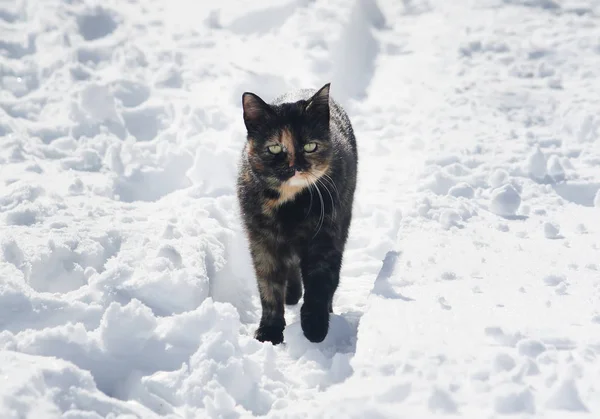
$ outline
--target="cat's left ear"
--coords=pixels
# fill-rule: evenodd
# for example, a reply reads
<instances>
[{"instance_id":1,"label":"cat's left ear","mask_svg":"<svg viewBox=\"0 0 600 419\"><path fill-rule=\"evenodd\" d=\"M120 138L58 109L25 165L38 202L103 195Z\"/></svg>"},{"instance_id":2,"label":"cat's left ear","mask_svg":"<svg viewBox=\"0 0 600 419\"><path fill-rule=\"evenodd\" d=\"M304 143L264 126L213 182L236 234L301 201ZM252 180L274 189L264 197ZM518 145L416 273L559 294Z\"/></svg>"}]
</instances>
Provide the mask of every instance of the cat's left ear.
<instances>
[{"instance_id":1,"label":"cat's left ear","mask_svg":"<svg viewBox=\"0 0 600 419\"><path fill-rule=\"evenodd\" d=\"M318 115L329 120L329 101L330 83L327 83L312 96L307 102L305 107L305 111L314 115Z\"/></svg>"},{"instance_id":2,"label":"cat's left ear","mask_svg":"<svg viewBox=\"0 0 600 419\"><path fill-rule=\"evenodd\" d=\"M243 115L244 121L246 126L249 131L260 129L261 126L267 122L272 115L272 111L268 104L261 99L257 94L246 92L242 95Z\"/></svg>"}]
</instances>

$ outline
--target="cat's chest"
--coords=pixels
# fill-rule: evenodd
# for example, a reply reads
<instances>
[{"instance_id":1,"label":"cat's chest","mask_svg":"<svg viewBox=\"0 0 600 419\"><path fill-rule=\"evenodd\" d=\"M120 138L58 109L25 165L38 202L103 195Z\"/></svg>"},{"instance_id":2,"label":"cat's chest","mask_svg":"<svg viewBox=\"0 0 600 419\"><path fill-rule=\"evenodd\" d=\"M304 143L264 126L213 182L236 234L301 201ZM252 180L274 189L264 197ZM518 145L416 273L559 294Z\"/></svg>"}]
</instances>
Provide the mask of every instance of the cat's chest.
<instances>
[{"instance_id":1,"label":"cat's chest","mask_svg":"<svg viewBox=\"0 0 600 419\"><path fill-rule=\"evenodd\" d=\"M309 217L312 210L309 206L302 205L302 203L294 202L290 202L279 207L274 215L274 217L278 226L285 231L289 231L298 229L302 229L305 224L310 221Z\"/></svg>"},{"instance_id":2,"label":"cat's chest","mask_svg":"<svg viewBox=\"0 0 600 419\"><path fill-rule=\"evenodd\" d=\"M321 200L309 195L308 197L302 196L295 200L287 203L279 207L275 215L278 225L284 235L293 237L300 236L308 232L317 224L324 221L331 209Z\"/></svg>"}]
</instances>

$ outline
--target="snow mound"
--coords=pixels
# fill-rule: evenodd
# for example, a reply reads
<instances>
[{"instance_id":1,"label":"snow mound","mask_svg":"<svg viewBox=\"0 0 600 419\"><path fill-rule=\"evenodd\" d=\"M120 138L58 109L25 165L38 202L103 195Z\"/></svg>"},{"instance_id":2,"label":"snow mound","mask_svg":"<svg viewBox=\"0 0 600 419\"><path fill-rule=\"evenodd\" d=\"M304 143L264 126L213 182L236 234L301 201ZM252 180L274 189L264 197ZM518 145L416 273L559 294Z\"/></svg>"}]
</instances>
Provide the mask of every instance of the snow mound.
<instances>
[{"instance_id":1,"label":"snow mound","mask_svg":"<svg viewBox=\"0 0 600 419\"><path fill-rule=\"evenodd\" d=\"M474 190L471 185L464 182L462 182L453 186L449 189L448 194L452 196L465 198L470 199L474 197Z\"/></svg>"},{"instance_id":2,"label":"snow mound","mask_svg":"<svg viewBox=\"0 0 600 419\"><path fill-rule=\"evenodd\" d=\"M548 163L545 156L538 146L527 158L527 169L529 173L532 178L538 181L544 181L546 177L547 173L547 167Z\"/></svg>"},{"instance_id":3,"label":"snow mound","mask_svg":"<svg viewBox=\"0 0 600 419\"><path fill-rule=\"evenodd\" d=\"M4 417L63 417L67 418L84 417L88 418L111 417L155 417L154 413L138 404L122 402L108 397L97 390L92 376L86 371L81 370L71 363L56 358L35 356L9 351L1 351L0 356L0 370L3 376L11 376L10 382L5 381L0 388L0 392L3 396L3 402L0 406L0 414Z\"/></svg>"},{"instance_id":4,"label":"snow mound","mask_svg":"<svg viewBox=\"0 0 600 419\"><path fill-rule=\"evenodd\" d=\"M559 237L560 230L559 226L555 223L547 222L545 222L543 228L545 237L550 239L554 239Z\"/></svg>"},{"instance_id":5,"label":"snow mound","mask_svg":"<svg viewBox=\"0 0 600 419\"><path fill-rule=\"evenodd\" d=\"M505 216L511 216L515 215L521 204L521 197L515 188L512 185L508 184L495 189L492 193L490 205L490 210L498 215Z\"/></svg>"},{"instance_id":6,"label":"snow mound","mask_svg":"<svg viewBox=\"0 0 600 419\"><path fill-rule=\"evenodd\" d=\"M569 411L574 412L579 411L584 412L588 412L588 409L582 401L575 383L572 379L564 379L557 382L546 404L550 408L562 411Z\"/></svg>"}]
</instances>

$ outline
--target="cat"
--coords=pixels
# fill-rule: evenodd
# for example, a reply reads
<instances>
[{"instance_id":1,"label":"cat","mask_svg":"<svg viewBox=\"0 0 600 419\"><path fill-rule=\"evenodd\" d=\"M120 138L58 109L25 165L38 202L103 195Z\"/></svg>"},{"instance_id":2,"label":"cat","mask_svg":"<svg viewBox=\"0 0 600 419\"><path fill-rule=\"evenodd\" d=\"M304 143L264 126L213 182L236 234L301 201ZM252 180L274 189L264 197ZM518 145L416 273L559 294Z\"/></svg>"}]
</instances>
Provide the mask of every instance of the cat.
<instances>
[{"instance_id":1,"label":"cat","mask_svg":"<svg viewBox=\"0 0 600 419\"><path fill-rule=\"evenodd\" d=\"M328 333L333 297L338 285L344 250L352 217L352 211L357 178L358 153L353 127L344 109L330 97L330 83L318 90L304 89L283 95L268 104L256 94L248 92L242 94L243 116L247 137L240 161L237 182L237 196L260 295L262 314L255 338L261 342L282 343L285 325L284 304L293 305L298 303L304 290L304 300L301 310L301 327L306 338L312 342L322 342Z\"/></svg>"}]
</instances>

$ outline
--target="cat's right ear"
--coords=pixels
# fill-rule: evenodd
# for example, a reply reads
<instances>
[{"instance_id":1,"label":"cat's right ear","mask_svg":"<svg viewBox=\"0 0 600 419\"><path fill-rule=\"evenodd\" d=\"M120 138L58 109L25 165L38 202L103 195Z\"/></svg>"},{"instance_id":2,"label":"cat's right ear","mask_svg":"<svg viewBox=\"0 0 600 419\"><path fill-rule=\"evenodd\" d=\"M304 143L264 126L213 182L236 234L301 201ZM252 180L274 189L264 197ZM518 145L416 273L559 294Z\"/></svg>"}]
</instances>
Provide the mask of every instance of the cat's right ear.
<instances>
[{"instance_id":1,"label":"cat's right ear","mask_svg":"<svg viewBox=\"0 0 600 419\"><path fill-rule=\"evenodd\" d=\"M242 96L243 114L244 122L248 131L256 130L268 120L272 113L271 107L260 98L260 97L253 93L245 92Z\"/></svg>"}]
</instances>

